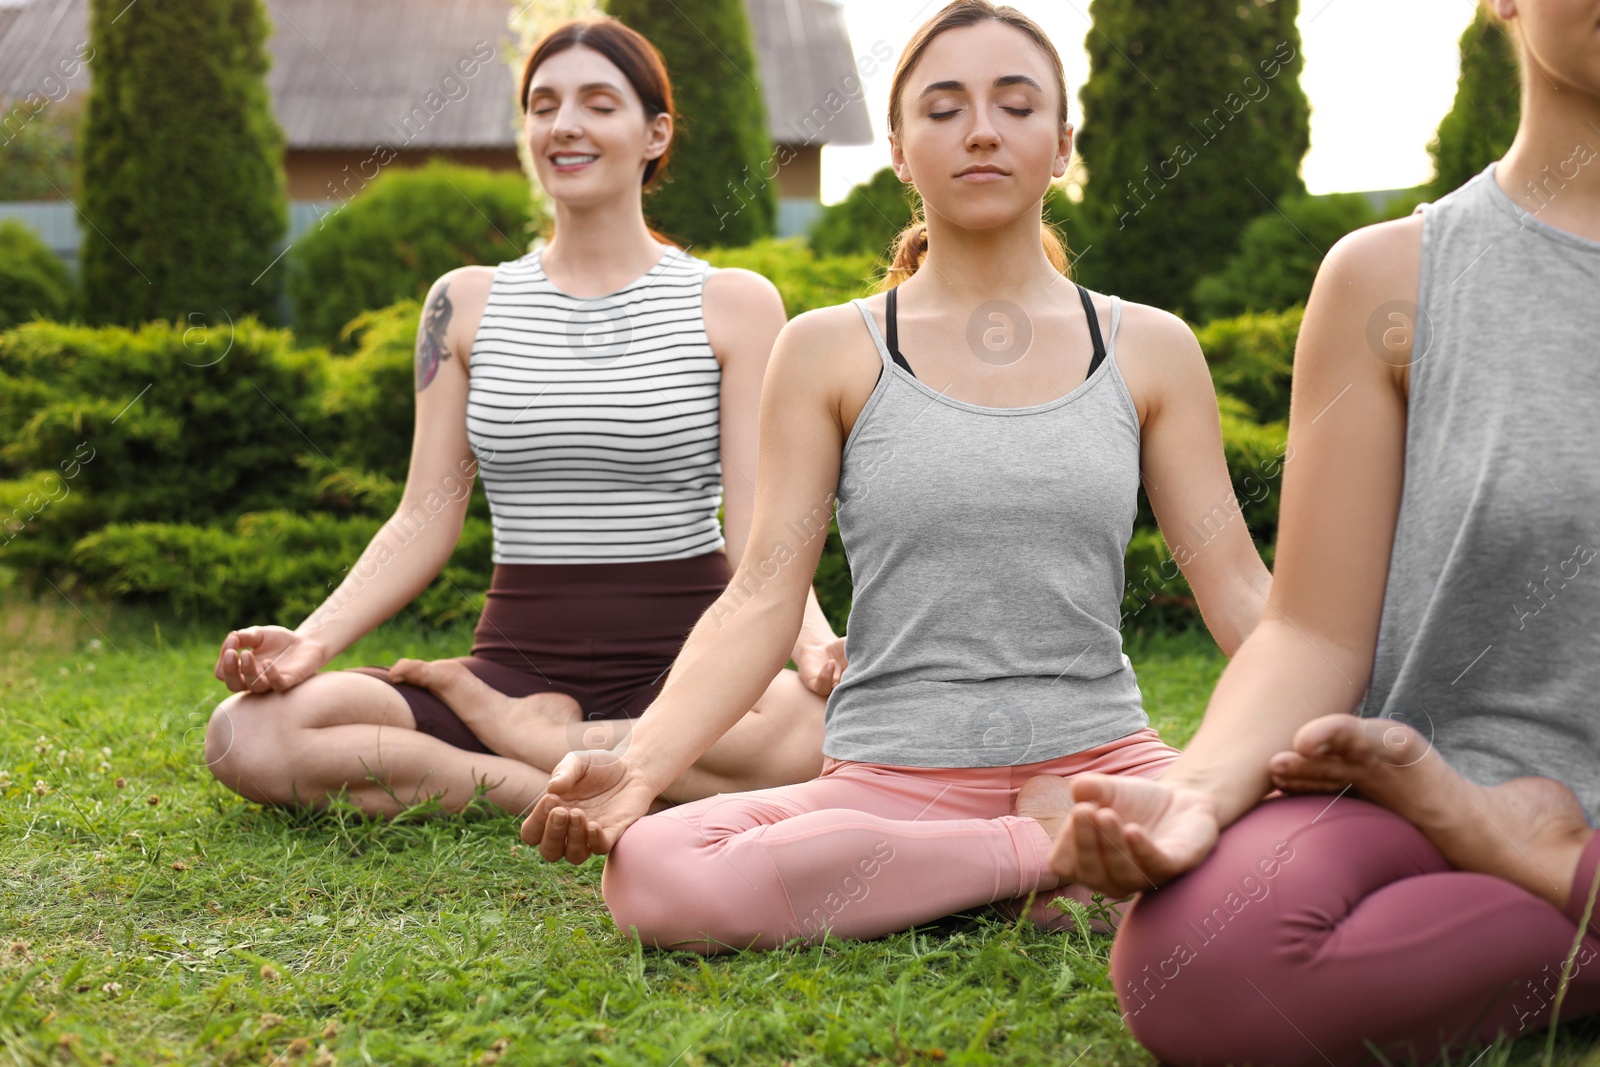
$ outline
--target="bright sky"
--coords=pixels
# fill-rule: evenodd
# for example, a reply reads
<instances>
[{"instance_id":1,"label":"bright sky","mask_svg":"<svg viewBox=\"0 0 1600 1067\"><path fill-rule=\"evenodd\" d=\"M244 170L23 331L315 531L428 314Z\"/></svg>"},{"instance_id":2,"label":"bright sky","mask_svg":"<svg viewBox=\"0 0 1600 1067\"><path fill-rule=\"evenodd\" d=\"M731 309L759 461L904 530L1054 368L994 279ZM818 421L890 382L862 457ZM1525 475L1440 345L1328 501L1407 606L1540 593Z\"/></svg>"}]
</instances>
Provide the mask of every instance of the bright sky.
<instances>
[{"instance_id":1,"label":"bright sky","mask_svg":"<svg viewBox=\"0 0 1600 1067\"><path fill-rule=\"evenodd\" d=\"M1430 179L1433 170L1425 148L1453 99L1458 71L1458 39L1472 18L1478 0L1301 0L1299 23L1305 63L1300 82L1311 104L1311 145L1303 163L1303 177L1311 194L1409 187ZM828 204L842 199L853 185L889 163L886 130L888 95L894 60L862 80L877 143L860 147L826 147L822 157L822 200ZM896 59L916 28L940 9L943 0L842 0L855 55L869 55L875 42L887 42ZM1045 29L1057 46L1066 68L1074 123L1083 117L1076 91L1089 74L1083 43L1089 29L1088 0L1010 0Z\"/></svg>"}]
</instances>

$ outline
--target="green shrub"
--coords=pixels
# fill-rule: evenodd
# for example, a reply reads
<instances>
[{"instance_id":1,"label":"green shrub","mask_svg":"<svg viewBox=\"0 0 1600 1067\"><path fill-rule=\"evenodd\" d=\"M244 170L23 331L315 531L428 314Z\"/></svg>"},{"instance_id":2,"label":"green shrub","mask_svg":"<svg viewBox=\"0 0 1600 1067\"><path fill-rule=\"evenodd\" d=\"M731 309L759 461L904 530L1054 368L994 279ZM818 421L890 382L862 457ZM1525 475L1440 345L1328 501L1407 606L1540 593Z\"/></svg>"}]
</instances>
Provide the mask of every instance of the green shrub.
<instances>
[{"instance_id":1,"label":"green shrub","mask_svg":"<svg viewBox=\"0 0 1600 1067\"><path fill-rule=\"evenodd\" d=\"M74 282L65 265L29 227L16 219L0 220L0 331L36 318L64 320L74 314L76 302Z\"/></svg>"},{"instance_id":2,"label":"green shrub","mask_svg":"<svg viewBox=\"0 0 1600 1067\"><path fill-rule=\"evenodd\" d=\"M869 253L838 256L815 256L801 238L763 240L741 248L711 249L699 254L714 266L743 268L762 274L771 280L781 293L787 315L792 318L807 310L844 303L875 291L878 272L875 257Z\"/></svg>"},{"instance_id":3,"label":"green shrub","mask_svg":"<svg viewBox=\"0 0 1600 1067\"><path fill-rule=\"evenodd\" d=\"M1237 251L1218 272L1202 277L1193 288L1193 303L1203 321L1253 311L1280 310L1305 303L1326 250L1346 234L1377 221L1377 215L1362 193L1347 193L1322 196L1285 198L1275 210L1261 214L1244 228Z\"/></svg>"},{"instance_id":4,"label":"green shrub","mask_svg":"<svg viewBox=\"0 0 1600 1067\"><path fill-rule=\"evenodd\" d=\"M251 314L271 320L278 314L283 272L272 266L288 223L283 134L276 122L265 80L270 61L265 45L271 27L260 0L189 0L180 4L145 4L130 9L124 0L92 0L89 7L94 79L84 123L81 210L84 219L81 261L86 313L93 322L131 324L200 312L219 318L222 308L236 320Z\"/></svg>"},{"instance_id":5,"label":"green shrub","mask_svg":"<svg viewBox=\"0 0 1600 1067\"><path fill-rule=\"evenodd\" d=\"M183 617L213 620L230 627L268 621L291 627L302 621L337 588L383 522L370 518L267 511L247 514L227 526L156 523L113 524L80 540L72 555L72 565L96 590L128 600L157 604ZM491 532L487 521L469 518L458 549L440 577L400 614L442 624L461 618L475 618L482 607L482 591L489 586Z\"/></svg>"},{"instance_id":6,"label":"green shrub","mask_svg":"<svg viewBox=\"0 0 1600 1067\"><path fill-rule=\"evenodd\" d=\"M493 265L525 255L535 209L531 191L522 174L463 167L435 161L421 168L383 173L355 199L323 216L317 227L299 238L289 256L289 291L298 336L334 347L349 348L340 331L363 311L385 307L405 298L421 299L438 276L465 264Z\"/></svg>"},{"instance_id":7,"label":"green shrub","mask_svg":"<svg viewBox=\"0 0 1600 1067\"><path fill-rule=\"evenodd\" d=\"M604 11L644 36L661 54L673 83L674 107L679 117L667 166L644 200L644 211L650 224L671 238L688 246L741 245L773 235L777 213L776 171L791 161L792 148L774 149L767 122L749 15L743 0L698 0L688 11L674 3L663 4L656 0L605 0Z\"/></svg>"},{"instance_id":8,"label":"green shrub","mask_svg":"<svg viewBox=\"0 0 1600 1067\"><path fill-rule=\"evenodd\" d=\"M353 355L328 360L326 387L319 400L323 417L335 429L341 461L403 483L409 466L415 408L414 347L421 311L421 300L405 299L390 306L362 313L351 321L349 332L357 347Z\"/></svg>"},{"instance_id":9,"label":"green shrub","mask_svg":"<svg viewBox=\"0 0 1600 1067\"><path fill-rule=\"evenodd\" d=\"M409 462L414 406L410 359L420 309L413 300L359 316L358 350L348 358L292 348L290 335L244 320L229 335L171 323L151 323L138 330L35 323L0 336L0 415L5 417L0 459L11 479L0 483L0 563L27 579L82 580L95 592L158 604L185 616L296 624L330 593L400 501ZM458 549L441 577L407 611L438 623L473 614L489 581L492 535L482 491L473 497Z\"/></svg>"},{"instance_id":10,"label":"green shrub","mask_svg":"<svg viewBox=\"0 0 1600 1067\"><path fill-rule=\"evenodd\" d=\"M245 319L222 331L206 331L176 323L153 322L136 329L31 323L0 335L0 464L9 475L58 470L64 462L78 465L72 484L74 522L53 521L4 549L8 562L25 557L33 566L61 562L77 537L104 523L124 521L204 522L262 508L308 506L313 499L304 470L294 461L296 451L312 452L331 441L314 401L321 387L324 353L293 350L291 336Z\"/></svg>"},{"instance_id":11,"label":"green shrub","mask_svg":"<svg viewBox=\"0 0 1600 1067\"><path fill-rule=\"evenodd\" d=\"M1428 148L1436 169L1428 190L1431 199L1441 197L1481 172L1489 163L1502 157L1512 142L1520 120L1521 80L1516 44L1480 4L1474 18L1459 40L1459 79L1451 110L1443 117Z\"/></svg>"},{"instance_id":12,"label":"green shrub","mask_svg":"<svg viewBox=\"0 0 1600 1067\"><path fill-rule=\"evenodd\" d=\"M827 206L809 232L809 244L821 256L839 256L862 254L887 258L891 243L911 219L918 199L915 189L901 181L892 168L886 166L873 174L866 182L856 184L841 202Z\"/></svg>"},{"instance_id":13,"label":"green shrub","mask_svg":"<svg viewBox=\"0 0 1600 1067\"><path fill-rule=\"evenodd\" d=\"M1211 368L1213 379L1218 391L1244 404L1244 417L1262 422L1272 422L1287 419L1294 347L1303 315L1303 308L1295 307L1284 311L1242 315L1236 318L1215 320L1196 331L1198 340Z\"/></svg>"}]
</instances>

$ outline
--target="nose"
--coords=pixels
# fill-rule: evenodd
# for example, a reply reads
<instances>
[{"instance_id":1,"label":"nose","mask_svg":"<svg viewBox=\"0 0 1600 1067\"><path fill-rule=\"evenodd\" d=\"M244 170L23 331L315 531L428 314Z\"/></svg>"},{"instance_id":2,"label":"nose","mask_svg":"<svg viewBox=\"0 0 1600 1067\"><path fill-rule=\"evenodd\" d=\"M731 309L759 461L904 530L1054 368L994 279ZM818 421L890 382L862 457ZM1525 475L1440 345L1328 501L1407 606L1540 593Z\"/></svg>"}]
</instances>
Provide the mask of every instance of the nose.
<instances>
[{"instance_id":1,"label":"nose","mask_svg":"<svg viewBox=\"0 0 1600 1067\"><path fill-rule=\"evenodd\" d=\"M988 108L973 109L974 121L966 139L967 149L991 149L998 146L999 136L988 116Z\"/></svg>"},{"instance_id":2,"label":"nose","mask_svg":"<svg viewBox=\"0 0 1600 1067\"><path fill-rule=\"evenodd\" d=\"M552 135L559 140L572 140L582 136L583 130L578 118L578 106L575 102L565 101L557 109L556 118L552 128Z\"/></svg>"}]
</instances>

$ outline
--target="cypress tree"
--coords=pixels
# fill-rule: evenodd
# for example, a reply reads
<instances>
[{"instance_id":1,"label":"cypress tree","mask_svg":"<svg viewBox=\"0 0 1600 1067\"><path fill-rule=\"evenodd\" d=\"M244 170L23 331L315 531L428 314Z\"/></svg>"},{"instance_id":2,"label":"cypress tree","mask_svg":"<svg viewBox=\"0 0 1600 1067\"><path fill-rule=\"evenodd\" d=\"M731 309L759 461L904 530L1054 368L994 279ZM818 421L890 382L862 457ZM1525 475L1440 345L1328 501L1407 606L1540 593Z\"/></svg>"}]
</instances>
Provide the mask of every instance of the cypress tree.
<instances>
[{"instance_id":1,"label":"cypress tree","mask_svg":"<svg viewBox=\"0 0 1600 1067\"><path fill-rule=\"evenodd\" d=\"M648 195L644 210L653 227L691 246L741 246L774 233L777 210L775 172L786 160L786 149L775 153L769 136L749 18L743 0L700 0L692 6L692 23L678 4L663 4L658 0L607 0L606 12L645 36L662 54L672 80L675 108L678 113L671 158L657 189Z\"/></svg>"},{"instance_id":2,"label":"cypress tree","mask_svg":"<svg viewBox=\"0 0 1600 1067\"><path fill-rule=\"evenodd\" d=\"M1244 226L1284 196L1304 193L1298 167L1309 143L1309 106L1297 80L1303 63L1296 20L1299 0L1094 0L1089 10L1094 25L1087 38L1092 70L1081 91L1083 112L1078 143L1087 173L1082 209L1084 232L1071 233L1081 275L1099 288L1170 309L1182 309L1198 277L1220 269L1234 251Z\"/></svg>"},{"instance_id":3,"label":"cypress tree","mask_svg":"<svg viewBox=\"0 0 1600 1067\"><path fill-rule=\"evenodd\" d=\"M1457 90L1450 112L1443 118L1428 149L1435 165L1435 176L1427 191L1434 197L1441 196L1463 184L1508 150L1519 123L1520 99L1520 78L1516 48L1505 32L1480 5L1476 17L1460 38L1460 71Z\"/></svg>"},{"instance_id":4,"label":"cypress tree","mask_svg":"<svg viewBox=\"0 0 1600 1067\"><path fill-rule=\"evenodd\" d=\"M126 4L125 0L91 0L91 41L95 51L94 81L83 129L82 213L86 221L81 258L86 310L93 321L126 324L223 312L234 318L251 313L275 321L284 274L282 263L271 267L287 225L282 132L276 124L264 78L269 62L264 43L270 28L258 0L187 0L180 4Z\"/></svg>"}]
</instances>

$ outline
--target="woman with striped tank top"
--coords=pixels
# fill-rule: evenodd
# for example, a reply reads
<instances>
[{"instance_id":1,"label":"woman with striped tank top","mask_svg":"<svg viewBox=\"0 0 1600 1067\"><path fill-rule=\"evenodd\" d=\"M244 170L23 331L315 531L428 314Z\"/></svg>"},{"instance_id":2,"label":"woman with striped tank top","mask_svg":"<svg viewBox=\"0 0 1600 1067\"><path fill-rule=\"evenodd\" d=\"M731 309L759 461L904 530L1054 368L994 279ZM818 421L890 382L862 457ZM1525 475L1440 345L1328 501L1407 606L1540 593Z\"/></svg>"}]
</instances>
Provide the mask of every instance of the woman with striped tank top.
<instances>
[{"instance_id":1,"label":"woman with striped tank top","mask_svg":"<svg viewBox=\"0 0 1600 1067\"><path fill-rule=\"evenodd\" d=\"M636 726L627 752L576 752L561 763L522 831L548 860L608 852L603 895L618 925L648 943L710 952L831 936L873 937L989 902L1012 907L1059 884L1045 862L1052 838L1032 810L1039 797L1083 771L1153 776L1178 755L1151 730L1120 636L1123 564L1142 484L1221 648L1230 653L1256 623L1270 579L1241 520L1226 524L1205 544L1192 543L1200 518L1234 503L1208 367L1191 330L1171 314L1073 286L1059 241L1041 222L1043 194L1069 163L1072 138L1061 59L1041 29L1018 11L979 0L956 0L920 29L899 59L888 119L895 170L919 190L927 221L903 233L885 297L805 313L783 329L763 391L761 470L749 553L724 598L744 612L734 626L703 619L691 635L663 692ZM846 671L829 698L823 774L809 783L717 797L646 816L651 798L730 726L794 639L818 545L791 545L790 526L834 503L855 583ZM764 558L793 560L769 582L740 587Z\"/></svg>"},{"instance_id":2,"label":"woman with striped tank top","mask_svg":"<svg viewBox=\"0 0 1600 1067\"><path fill-rule=\"evenodd\" d=\"M1600 1009L1600 718L1600 227L1600 9L1590 0L1489 0L1490 13L1518 46L1522 71L1521 125L1505 157L1413 216L1357 230L1330 249L1310 296L1297 347L1275 580L1267 613L1220 678L1199 731L1180 759L1156 782L1089 777L1071 785L1075 806L1053 853L1054 870L1119 898L1143 890L1117 931L1111 971L1129 1028L1169 1065L1478 1062L1466 1046L1524 1035Z\"/></svg>"},{"instance_id":3,"label":"woman with striped tank top","mask_svg":"<svg viewBox=\"0 0 1600 1067\"><path fill-rule=\"evenodd\" d=\"M604 17L565 23L541 38L526 62L520 87L526 135L542 186L556 207L555 234L546 246L496 268L464 266L439 278L428 295L417 340L415 442L403 502L341 587L296 630L258 626L229 634L215 670L235 693L215 711L206 738L207 761L217 778L243 796L271 804L321 803L341 790L368 812L389 813L428 794L459 810L482 784L493 804L524 813L540 795L556 762L574 748L616 745L655 696L687 633L723 590L745 551L754 489L759 392L772 342L785 319L781 298L768 280L745 270L720 270L661 239L645 222L641 197L666 165L674 124L670 83L658 52L636 32ZM732 730L658 791L668 802L808 779L818 771L824 698L843 670L843 645L808 592L804 622L786 651L799 671L774 666ZM403 606L439 574L459 537L474 470L482 474L493 520L493 582L467 658L319 672L330 659ZM717 522L726 484L726 534Z\"/></svg>"}]
</instances>

